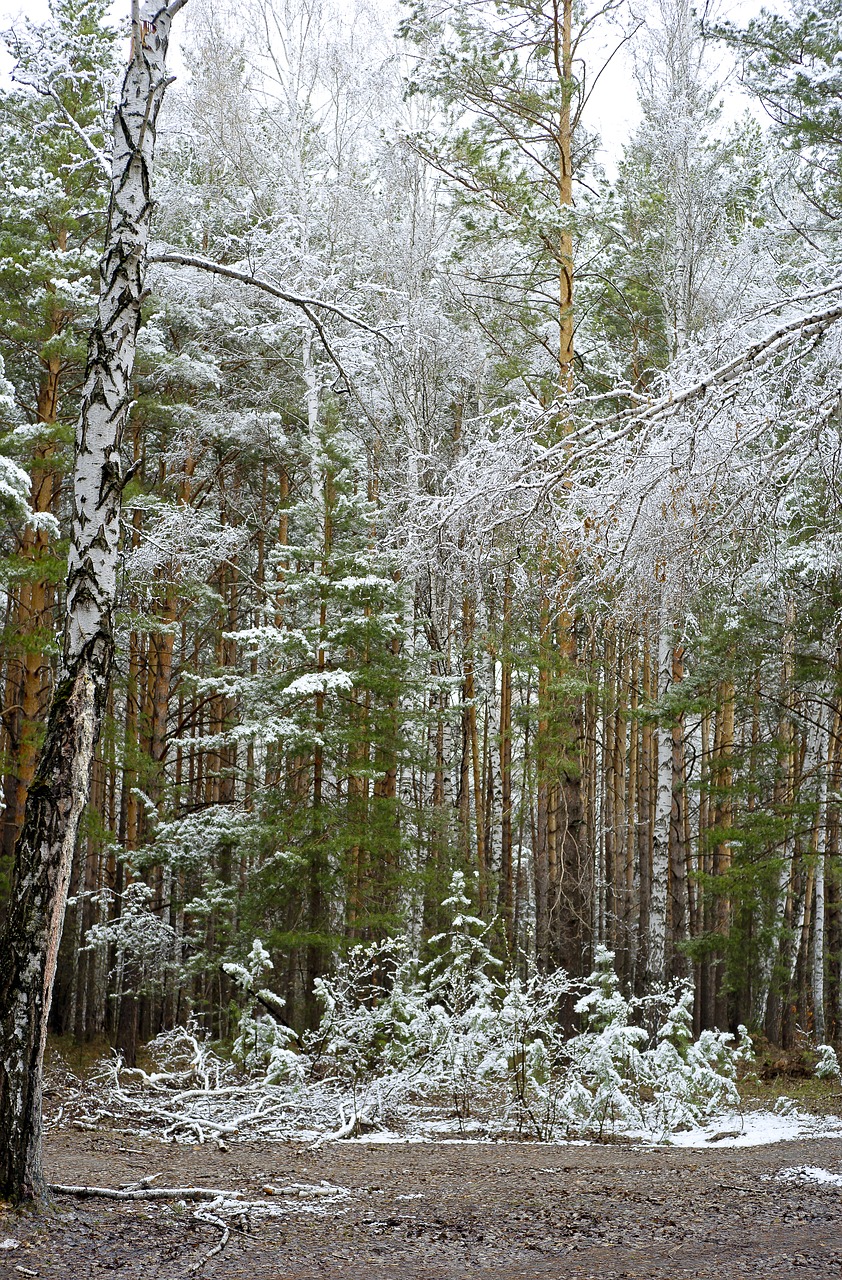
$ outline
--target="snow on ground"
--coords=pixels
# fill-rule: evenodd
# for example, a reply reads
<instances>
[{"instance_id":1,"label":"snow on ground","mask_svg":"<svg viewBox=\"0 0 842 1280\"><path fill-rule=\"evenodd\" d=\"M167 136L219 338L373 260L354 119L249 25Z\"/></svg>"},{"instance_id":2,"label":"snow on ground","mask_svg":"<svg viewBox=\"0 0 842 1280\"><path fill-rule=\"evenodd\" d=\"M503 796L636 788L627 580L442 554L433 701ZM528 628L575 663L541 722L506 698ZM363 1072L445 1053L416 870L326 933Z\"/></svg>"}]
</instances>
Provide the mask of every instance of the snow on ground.
<instances>
[{"instance_id":1,"label":"snow on ground","mask_svg":"<svg viewBox=\"0 0 842 1280\"><path fill-rule=\"evenodd\" d=\"M842 1135L842 1117L810 1115L792 1106L782 1106L787 1100L780 1100L780 1109L775 1111L763 1110L724 1114L704 1126L672 1134L666 1144L688 1148L701 1148L713 1145L727 1148L765 1145L777 1142Z\"/></svg>"},{"instance_id":2,"label":"snow on ground","mask_svg":"<svg viewBox=\"0 0 842 1280\"><path fill-rule=\"evenodd\" d=\"M777 1176L780 1180L787 1181L811 1182L842 1187L842 1174L834 1173L819 1167L811 1166L798 1166L781 1170Z\"/></svg>"},{"instance_id":3,"label":"snow on ground","mask_svg":"<svg viewBox=\"0 0 842 1280\"><path fill-rule=\"evenodd\" d=\"M615 1131L615 1137L626 1137L641 1146L676 1146L686 1148L729 1148L767 1145L786 1141L842 1136L842 1117L812 1115L800 1110L788 1099L781 1099L778 1111L763 1110L723 1113L702 1126L673 1133L669 1137L630 1131L625 1134L619 1125ZM459 1134L452 1119L423 1123L423 1132L399 1133L385 1128L345 1139L351 1145L397 1145L435 1142L439 1144L480 1145L500 1143L522 1145L515 1136L475 1132L481 1125L469 1122ZM565 1147L594 1144L587 1139L557 1139L540 1144ZM842 1176L827 1174L823 1180L837 1180L842 1186Z\"/></svg>"},{"instance_id":4,"label":"snow on ground","mask_svg":"<svg viewBox=\"0 0 842 1280\"><path fill-rule=\"evenodd\" d=\"M724 1113L712 1119L705 1125L673 1133L666 1139L659 1135L629 1132L626 1136L642 1146L677 1146L685 1148L729 1148L767 1145L786 1141L842 1136L842 1117L811 1115L801 1110L789 1099L781 1098L777 1110L758 1110ZM386 1130L363 1134L348 1141L362 1145L405 1144L431 1141L469 1145L498 1142L517 1143L517 1139L487 1135L481 1137L455 1133L452 1121L424 1125L425 1133L400 1134ZM559 1146L593 1145L586 1139L577 1138L569 1140L557 1139L541 1145ZM836 1181L842 1186L842 1176L827 1173L824 1178L815 1180ZM622 1129L618 1126L614 1136L623 1137ZM808 1169L804 1176L823 1172Z\"/></svg>"}]
</instances>

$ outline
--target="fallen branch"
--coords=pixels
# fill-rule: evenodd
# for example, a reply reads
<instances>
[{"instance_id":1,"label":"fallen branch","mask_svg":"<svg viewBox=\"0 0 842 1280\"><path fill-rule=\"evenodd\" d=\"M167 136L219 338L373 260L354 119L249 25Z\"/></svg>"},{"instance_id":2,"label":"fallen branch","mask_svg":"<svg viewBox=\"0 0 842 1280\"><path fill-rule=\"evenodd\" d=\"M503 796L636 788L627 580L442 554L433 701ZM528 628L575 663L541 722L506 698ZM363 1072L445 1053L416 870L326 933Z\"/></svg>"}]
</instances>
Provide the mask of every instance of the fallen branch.
<instances>
[{"instance_id":1,"label":"fallen branch","mask_svg":"<svg viewBox=\"0 0 842 1280\"><path fill-rule=\"evenodd\" d=\"M150 1187L156 1181L160 1178L161 1174L151 1174L133 1182L120 1185L120 1190L138 1190Z\"/></svg>"},{"instance_id":2,"label":"fallen branch","mask_svg":"<svg viewBox=\"0 0 842 1280\"><path fill-rule=\"evenodd\" d=\"M178 1113L169 1109L147 1106L146 1114L168 1124L164 1134L170 1137L178 1128L193 1129L199 1143L204 1144L208 1137L217 1139L235 1134L243 1127L257 1120L263 1120L284 1110L283 1103L272 1104L265 1095L259 1099L256 1109L226 1121L215 1121L209 1117ZM115 1082L112 1094L127 1107L133 1108L136 1104ZM218 1091L210 1089L190 1092L189 1096L212 1100Z\"/></svg>"},{"instance_id":3,"label":"fallen branch","mask_svg":"<svg viewBox=\"0 0 842 1280\"><path fill-rule=\"evenodd\" d=\"M206 1222L216 1227L222 1231L222 1236L219 1242L188 1268L189 1273L196 1272L207 1263L210 1258L221 1252L230 1237L230 1229L224 1220L208 1212L199 1210L192 1215L195 1222Z\"/></svg>"},{"instance_id":4,"label":"fallen branch","mask_svg":"<svg viewBox=\"0 0 842 1280\"><path fill-rule=\"evenodd\" d=\"M363 1125L375 1127L377 1122L366 1113L353 1111L349 1119L345 1120L344 1111L340 1103L340 1116L342 1123L339 1129L322 1135L311 1144L311 1150L318 1150L324 1143L342 1140L357 1134Z\"/></svg>"},{"instance_id":5,"label":"fallen branch","mask_svg":"<svg viewBox=\"0 0 842 1280\"><path fill-rule=\"evenodd\" d=\"M126 1201L175 1199L188 1201L230 1199L239 1200L243 1198L243 1192L204 1188L141 1187L134 1189L121 1189L61 1184L49 1184L48 1191L58 1195L68 1195L83 1198L102 1198Z\"/></svg>"}]
</instances>

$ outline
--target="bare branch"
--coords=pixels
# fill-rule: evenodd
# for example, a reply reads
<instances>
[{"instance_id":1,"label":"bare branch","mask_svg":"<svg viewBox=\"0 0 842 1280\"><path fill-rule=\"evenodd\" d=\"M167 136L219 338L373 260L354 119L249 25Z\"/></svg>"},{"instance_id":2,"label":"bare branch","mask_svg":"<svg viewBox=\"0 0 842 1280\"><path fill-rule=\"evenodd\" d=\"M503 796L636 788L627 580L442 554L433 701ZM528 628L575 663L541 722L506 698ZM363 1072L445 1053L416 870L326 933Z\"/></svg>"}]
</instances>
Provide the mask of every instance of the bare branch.
<instances>
[{"instance_id":1,"label":"bare branch","mask_svg":"<svg viewBox=\"0 0 842 1280\"><path fill-rule=\"evenodd\" d=\"M729 385L754 364L761 360L770 359L797 339L816 339L842 318L842 304L824 311L807 315L780 327L764 338L753 344L731 360L708 373L703 379L678 392L671 392L644 407L633 407L611 416L586 424L543 452L541 460L546 461L560 454L578 460L574 447L579 442L586 442L603 428L617 425L618 429L610 435L609 443L619 440L643 424L654 422L691 401L702 397L712 389Z\"/></svg>"},{"instance_id":2,"label":"bare branch","mask_svg":"<svg viewBox=\"0 0 842 1280\"><path fill-rule=\"evenodd\" d=\"M230 1229L224 1220L208 1212L200 1209L193 1214L193 1220L197 1222L206 1222L222 1231L221 1240L188 1268L190 1273L197 1272L208 1262L210 1258L221 1252L230 1237Z\"/></svg>"},{"instance_id":3,"label":"bare branch","mask_svg":"<svg viewBox=\"0 0 842 1280\"><path fill-rule=\"evenodd\" d=\"M282 288L270 280L195 256L178 253L151 254L148 259L149 263L180 265L199 269L250 285L263 291L302 310L312 320L309 308L321 308L382 339L391 345L391 338L381 330L369 324L359 317L328 301L296 294Z\"/></svg>"}]
</instances>

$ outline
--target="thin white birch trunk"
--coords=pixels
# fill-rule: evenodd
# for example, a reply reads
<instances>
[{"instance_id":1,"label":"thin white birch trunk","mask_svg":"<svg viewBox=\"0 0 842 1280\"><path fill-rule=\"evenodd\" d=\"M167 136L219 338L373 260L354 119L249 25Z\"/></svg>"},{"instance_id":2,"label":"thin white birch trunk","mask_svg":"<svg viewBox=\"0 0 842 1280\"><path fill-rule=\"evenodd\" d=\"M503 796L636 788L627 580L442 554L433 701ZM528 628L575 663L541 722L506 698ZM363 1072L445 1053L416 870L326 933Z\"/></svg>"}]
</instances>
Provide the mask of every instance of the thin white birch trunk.
<instances>
[{"instance_id":1,"label":"thin white birch trunk","mask_svg":"<svg viewBox=\"0 0 842 1280\"><path fill-rule=\"evenodd\" d=\"M757 1026L762 1026L765 1018L770 994L772 976L779 951L781 930L784 922L792 867L792 838L788 836L784 843L782 861L779 872L774 905L772 936L761 952L759 979L753 1009L753 1019Z\"/></svg>"},{"instance_id":2,"label":"thin white birch trunk","mask_svg":"<svg viewBox=\"0 0 842 1280\"><path fill-rule=\"evenodd\" d=\"M166 86L166 57L171 21L186 0L173 0L168 9L155 0L132 12L132 47L114 123L111 196L96 319L89 339L87 369L75 446L73 520L69 557L62 676L58 682L16 852L9 917L0 946L0 1197L13 1201L44 1198L45 1186L41 1162L41 1112L43 1061L51 999L78 825L89 794L94 753L106 704L114 649L112 615L116 592L122 486L120 444L128 410L145 275L145 257L152 209L151 188L156 122Z\"/></svg>"}]
</instances>

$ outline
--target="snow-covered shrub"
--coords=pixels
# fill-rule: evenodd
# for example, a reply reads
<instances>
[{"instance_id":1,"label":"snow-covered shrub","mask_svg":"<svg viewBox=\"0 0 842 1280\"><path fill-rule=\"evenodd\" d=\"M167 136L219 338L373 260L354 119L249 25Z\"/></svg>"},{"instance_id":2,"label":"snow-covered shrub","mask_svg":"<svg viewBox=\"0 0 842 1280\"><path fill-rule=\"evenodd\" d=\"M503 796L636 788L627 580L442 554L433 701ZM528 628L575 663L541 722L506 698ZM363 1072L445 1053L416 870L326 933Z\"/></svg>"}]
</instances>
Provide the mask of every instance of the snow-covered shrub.
<instances>
[{"instance_id":1,"label":"snow-covered shrub","mask_svg":"<svg viewBox=\"0 0 842 1280\"><path fill-rule=\"evenodd\" d=\"M305 1060L291 1047L296 1041L295 1033L280 1020L285 1001L260 983L262 976L274 967L268 952L260 940L255 939L245 964L225 961L223 968L239 987L245 1002L243 1009L239 1011L238 1031L233 1046L233 1056L250 1071L262 1073L267 1084L304 1078Z\"/></svg>"},{"instance_id":2,"label":"snow-covered shrub","mask_svg":"<svg viewBox=\"0 0 842 1280\"><path fill-rule=\"evenodd\" d=\"M323 1010L318 1028L303 1038L314 1072L322 1075L326 1073L355 1086L376 1075L402 1069L412 1057L418 1037L419 992L413 966L402 942L388 941L356 946L336 961L333 975L315 980L315 991Z\"/></svg>"},{"instance_id":3,"label":"snow-covered shrub","mask_svg":"<svg viewBox=\"0 0 842 1280\"><path fill-rule=\"evenodd\" d=\"M491 926L470 913L464 874L458 870L452 877L449 895L441 904L452 912L449 930L430 939L432 945L444 944L442 953L421 970L421 977L427 981L427 996L421 1015L416 1022L432 1082L448 1091L460 1126L471 1114L476 1092L481 1085L501 1076L503 1044L500 1037L499 1014L504 984L499 974L502 964L492 955L486 940Z\"/></svg>"},{"instance_id":4,"label":"snow-covered shrub","mask_svg":"<svg viewBox=\"0 0 842 1280\"><path fill-rule=\"evenodd\" d=\"M404 1113L409 1095L426 1089L424 1035L420 1028L424 1018L424 995L417 980L417 967L402 942L388 941L356 946L336 961L333 974L316 980L315 989L323 1010L319 1026L302 1037L312 1087L339 1090L338 1109L341 1123L338 1136L350 1136L364 1128L397 1122Z\"/></svg>"},{"instance_id":5,"label":"snow-covered shrub","mask_svg":"<svg viewBox=\"0 0 842 1280\"><path fill-rule=\"evenodd\" d=\"M569 1058L562 1018L562 1004L575 988L563 969L548 975L533 969L525 980L514 971L508 974L497 1024L510 1100L510 1113L516 1121L519 1131L528 1126L537 1138L546 1139L552 1136L556 1128Z\"/></svg>"},{"instance_id":6,"label":"snow-covered shrub","mask_svg":"<svg viewBox=\"0 0 842 1280\"><path fill-rule=\"evenodd\" d=\"M618 1127L662 1135L694 1124L716 1111L739 1103L735 1080L738 1051L731 1047L731 1035L705 1031L696 1043L692 1038L692 990L687 986L640 1000L623 996L614 968L614 955L604 947L596 947L595 966L574 1009L585 1024L579 1033L564 1037L557 1018L560 995L570 989L566 980L554 991L549 985L553 979L536 977L527 1002L520 996L521 1007L543 1008L544 1020L530 1030L514 1076L515 1090L540 1137L547 1137L560 1130L600 1138ZM540 1119L536 1124L535 1103L540 1103ZM653 1025L653 1033L639 1024L644 1021Z\"/></svg>"},{"instance_id":7,"label":"snow-covered shrub","mask_svg":"<svg viewBox=\"0 0 842 1280\"><path fill-rule=\"evenodd\" d=\"M244 962L224 964L243 998L233 1056L253 1078L275 1088L294 1084L301 1106L311 1093L340 1116L336 1138L358 1132L362 1126L408 1121L419 1101L464 1125L469 1116L505 1131L526 1129L539 1139L574 1135L600 1138L617 1130L664 1136L738 1104L735 1078L738 1062L751 1052L747 1034L736 1047L730 1035L708 1031L692 1040L692 991L685 983L639 998L625 996L615 971L613 952L597 946L593 972L584 980L572 980L563 971L544 975L533 966L525 976L513 967L506 973L487 945L487 925L471 913L464 874L455 873L444 905L452 914L448 929L432 941L440 953L421 968L400 941L357 946L336 960L333 973L317 980L315 991L323 1009L319 1025L299 1042L281 1018L282 1000L261 984L273 961L257 938Z\"/></svg>"},{"instance_id":8,"label":"snow-covered shrub","mask_svg":"<svg viewBox=\"0 0 842 1280\"><path fill-rule=\"evenodd\" d=\"M642 1111L647 1129L662 1136L691 1126L725 1108L738 1106L740 1101L735 1081L738 1058L731 1034L707 1030L694 1042L692 1036L692 988L686 985L677 991L677 999L658 1032L656 1045L640 1057L641 1082L651 1095L644 1094Z\"/></svg>"},{"instance_id":9,"label":"snow-covered shrub","mask_svg":"<svg viewBox=\"0 0 842 1280\"><path fill-rule=\"evenodd\" d=\"M606 1129L613 1130L616 1125L639 1126L642 1121L639 1092L641 1073L641 1050L647 1039L646 1030L629 1022L635 1004L623 996L613 967L614 954L601 945L595 951L595 968L585 983L586 990L574 1007L585 1023L584 1030L567 1041L568 1064L559 1106L559 1120L568 1130L602 1137Z\"/></svg>"},{"instance_id":10,"label":"snow-covered shrub","mask_svg":"<svg viewBox=\"0 0 842 1280\"><path fill-rule=\"evenodd\" d=\"M92 950L113 948L115 974L124 993L147 993L157 984L163 983L167 977L180 972L180 942L177 932L163 915L152 907L153 891L143 880L128 885L119 897L119 915L112 919L92 924L86 932L86 949ZM110 905L113 896L107 890L106 905Z\"/></svg>"},{"instance_id":11,"label":"snow-covered shrub","mask_svg":"<svg viewBox=\"0 0 842 1280\"><path fill-rule=\"evenodd\" d=\"M842 1072L836 1052L832 1045L826 1044L819 1044L816 1050L819 1056L815 1070L815 1074L819 1079L838 1080L842 1079Z\"/></svg>"},{"instance_id":12,"label":"snow-covered shrub","mask_svg":"<svg viewBox=\"0 0 842 1280\"><path fill-rule=\"evenodd\" d=\"M747 1027L743 1024L739 1024L737 1030L737 1044L733 1051L734 1062L737 1067L747 1068L755 1062L755 1054L753 1042Z\"/></svg>"}]
</instances>

